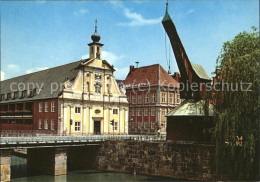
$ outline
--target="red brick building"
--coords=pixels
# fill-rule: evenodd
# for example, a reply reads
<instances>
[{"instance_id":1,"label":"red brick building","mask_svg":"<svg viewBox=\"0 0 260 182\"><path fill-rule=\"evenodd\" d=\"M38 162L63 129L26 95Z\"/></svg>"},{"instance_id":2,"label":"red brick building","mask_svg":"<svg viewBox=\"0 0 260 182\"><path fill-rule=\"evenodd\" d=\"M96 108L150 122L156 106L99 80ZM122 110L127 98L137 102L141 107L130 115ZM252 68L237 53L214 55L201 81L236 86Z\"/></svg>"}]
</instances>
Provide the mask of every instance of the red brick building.
<instances>
[{"instance_id":1,"label":"red brick building","mask_svg":"<svg viewBox=\"0 0 260 182\"><path fill-rule=\"evenodd\" d=\"M178 91L179 83L172 78L159 64L158 64L148 66L136 68L134 66L130 66L130 70L126 78L123 83L124 83L126 89L126 93L128 100L129 104L129 133L134 134L156 134L159 128L161 128L161 134L166 134L166 119L165 115L182 102Z\"/></svg>"}]
</instances>

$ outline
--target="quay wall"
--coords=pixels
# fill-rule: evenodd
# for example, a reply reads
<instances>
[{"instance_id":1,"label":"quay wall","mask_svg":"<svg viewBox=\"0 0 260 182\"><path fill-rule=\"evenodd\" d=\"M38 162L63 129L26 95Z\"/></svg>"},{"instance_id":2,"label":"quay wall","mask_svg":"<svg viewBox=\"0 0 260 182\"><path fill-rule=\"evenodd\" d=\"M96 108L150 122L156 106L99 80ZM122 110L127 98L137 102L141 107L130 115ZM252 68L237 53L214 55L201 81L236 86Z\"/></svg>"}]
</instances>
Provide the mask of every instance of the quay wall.
<instances>
[{"instance_id":1,"label":"quay wall","mask_svg":"<svg viewBox=\"0 0 260 182\"><path fill-rule=\"evenodd\" d=\"M139 174L172 177L176 179L197 180L214 180L214 176L212 172L211 164L214 150L214 147L210 145L196 144L183 144L171 142L156 142L142 141L126 140L124 141L106 141L102 144L101 144L96 153L96 157L94 165L94 168L98 170L128 173L134 173Z\"/></svg>"}]
</instances>

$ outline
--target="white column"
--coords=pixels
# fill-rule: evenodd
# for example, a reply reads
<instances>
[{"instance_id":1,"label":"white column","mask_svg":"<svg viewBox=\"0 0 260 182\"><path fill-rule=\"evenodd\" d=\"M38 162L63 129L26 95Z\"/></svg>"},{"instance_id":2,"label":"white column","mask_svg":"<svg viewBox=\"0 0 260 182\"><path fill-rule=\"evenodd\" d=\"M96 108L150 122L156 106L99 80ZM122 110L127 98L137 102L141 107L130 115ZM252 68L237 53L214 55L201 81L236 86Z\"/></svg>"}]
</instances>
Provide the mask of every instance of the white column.
<instances>
[{"instance_id":1,"label":"white column","mask_svg":"<svg viewBox=\"0 0 260 182\"><path fill-rule=\"evenodd\" d=\"M125 108L125 133L123 134L128 134L128 110L129 109Z\"/></svg>"},{"instance_id":2,"label":"white column","mask_svg":"<svg viewBox=\"0 0 260 182\"><path fill-rule=\"evenodd\" d=\"M83 135L86 135L86 106L83 106L83 116L82 127L82 131Z\"/></svg>"},{"instance_id":3,"label":"white column","mask_svg":"<svg viewBox=\"0 0 260 182\"><path fill-rule=\"evenodd\" d=\"M113 134L113 129L111 132L111 126L113 125L110 125L110 121L112 120L112 108L109 108L109 122L108 127L109 125L108 130L109 134Z\"/></svg>"},{"instance_id":4,"label":"white column","mask_svg":"<svg viewBox=\"0 0 260 182\"><path fill-rule=\"evenodd\" d=\"M93 126L92 113L92 106L90 106L89 109L89 134L91 134L92 136L93 132Z\"/></svg>"},{"instance_id":5,"label":"white column","mask_svg":"<svg viewBox=\"0 0 260 182\"><path fill-rule=\"evenodd\" d=\"M109 93L111 96L112 92L112 81L113 77L112 76L108 77L110 78L109 89Z\"/></svg>"},{"instance_id":6,"label":"white column","mask_svg":"<svg viewBox=\"0 0 260 182\"><path fill-rule=\"evenodd\" d=\"M74 119L74 113L75 109L73 105L71 105L70 108L70 114L71 112L70 118L71 118L73 122L72 121L72 125L70 125L70 134L72 135L74 133L73 128L75 122Z\"/></svg>"},{"instance_id":7,"label":"white column","mask_svg":"<svg viewBox=\"0 0 260 182\"><path fill-rule=\"evenodd\" d=\"M67 128L67 106L66 105L62 106L64 107L64 112L63 125L63 132L62 133L66 134Z\"/></svg>"},{"instance_id":8,"label":"white column","mask_svg":"<svg viewBox=\"0 0 260 182\"><path fill-rule=\"evenodd\" d=\"M120 119L119 124L119 134L123 134L120 132L122 132L121 127L121 122L123 122L123 116L122 118L123 114L122 116L123 111L122 113L123 109L122 107L118 108L120 109L120 116L119 121Z\"/></svg>"},{"instance_id":9,"label":"white column","mask_svg":"<svg viewBox=\"0 0 260 182\"><path fill-rule=\"evenodd\" d=\"M105 74L104 75L104 93L106 96L107 92L107 78Z\"/></svg>"},{"instance_id":10,"label":"white column","mask_svg":"<svg viewBox=\"0 0 260 182\"><path fill-rule=\"evenodd\" d=\"M107 133L107 117L106 116L107 112L106 114L107 108L108 107L104 106L104 111L103 124L104 124L103 127L103 134L106 135Z\"/></svg>"},{"instance_id":11,"label":"white column","mask_svg":"<svg viewBox=\"0 0 260 182\"><path fill-rule=\"evenodd\" d=\"M93 72L90 72L90 80L89 84L90 82L89 86L89 90L92 95L92 88L93 76Z\"/></svg>"}]
</instances>

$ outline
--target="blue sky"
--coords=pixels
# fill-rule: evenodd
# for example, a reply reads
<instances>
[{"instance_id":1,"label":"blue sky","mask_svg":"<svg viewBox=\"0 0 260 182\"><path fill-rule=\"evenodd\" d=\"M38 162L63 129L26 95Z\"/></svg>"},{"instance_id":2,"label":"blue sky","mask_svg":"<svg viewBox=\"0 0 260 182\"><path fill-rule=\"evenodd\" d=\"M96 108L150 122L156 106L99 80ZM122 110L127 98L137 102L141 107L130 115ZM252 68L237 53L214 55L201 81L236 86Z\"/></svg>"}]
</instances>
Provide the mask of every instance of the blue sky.
<instances>
[{"instance_id":1,"label":"blue sky","mask_svg":"<svg viewBox=\"0 0 260 182\"><path fill-rule=\"evenodd\" d=\"M160 63L167 71L166 50L169 54L169 42L167 37L167 44L165 48L165 32L161 23L161 20L165 12L165 1L45 1L32 1L18 2L12 1L10 2L1 2L1 74L6 79L32 72L61 65L79 60L87 56L89 50L87 44L91 42L90 38L94 30L94 22L97 17L98 21L98 31L101 36L100 42L104 44L103 51L103 58L113 64L117 70L115 73L116 78L120 79L124 79L129 70L129 65L134 65L136 60L140 62L139 66L143 66ZM240 31L249 30L251 26L259 27L259 2L256 0L240 0L222 1L218 0L174 1L169 0L169 13L176 26L178 32L190 61L202 65L210 76L215 69L216 61L224 41L232 40ZM172 73L178 71L173 53L170 47L171 69Z\"/></svg>"}]
</instances>

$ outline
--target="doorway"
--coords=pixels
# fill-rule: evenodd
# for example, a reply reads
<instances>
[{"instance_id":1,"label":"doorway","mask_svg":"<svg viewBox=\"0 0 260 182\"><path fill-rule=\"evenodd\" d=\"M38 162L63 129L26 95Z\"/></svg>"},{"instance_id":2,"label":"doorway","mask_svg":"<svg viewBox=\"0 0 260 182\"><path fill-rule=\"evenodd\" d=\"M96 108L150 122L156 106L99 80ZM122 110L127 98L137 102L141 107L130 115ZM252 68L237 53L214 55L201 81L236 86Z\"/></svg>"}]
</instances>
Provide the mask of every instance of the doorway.
<instances>
[{"instance_id":1,"label":"doorway","mask_svg":"<svg viewBox=\"0 0 260 182\"><path fill-rule=\"evenodd\" d=\"M99 135L101 134L100 130L101 132L101 124L100 123L102 122L98 121L94 121L94 133L95 135Z\"/></svg>"}]
</instances>

